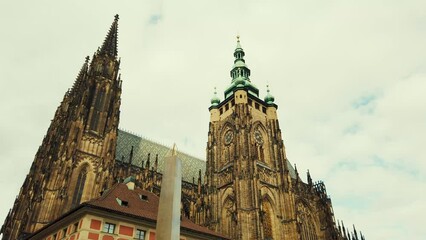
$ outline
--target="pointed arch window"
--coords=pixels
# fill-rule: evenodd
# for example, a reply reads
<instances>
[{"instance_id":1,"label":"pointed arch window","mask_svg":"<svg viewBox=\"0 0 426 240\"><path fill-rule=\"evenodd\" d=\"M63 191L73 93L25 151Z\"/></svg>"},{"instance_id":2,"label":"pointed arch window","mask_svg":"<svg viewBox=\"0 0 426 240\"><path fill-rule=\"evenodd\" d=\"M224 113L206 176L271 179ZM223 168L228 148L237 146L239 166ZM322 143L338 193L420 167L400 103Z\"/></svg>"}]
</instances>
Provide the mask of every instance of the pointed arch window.
<instances>
[{"instance_id":1,"label":"pointed arch window","mask_svg":"<svg viewBox=\"0 0 426 240\"><path fill-rule=\"evenodd\" d=\"M101 112L103 111L105 98L105 93L106 93L105 89L101 89L97 94L95 97L94 106L93 104L94 107L90 124L90 128L91 130L98 131L98 126L100 115Z\"/></svg>"},{"instance_id":2,"label":"pointed arch window","mask_svg":"<svg viewBox=\"0 0 426 240\"><path fill-rule=\"evenodd\" d=\"M272 211L271 206L268 200L264 199L261 204L261 216L263 231L263 235L265 240L272 240L273 238L272 219L273 214Z\"/></svg>"},{"instance_id":3,"label":"pointed arch window","mask_svg":"<svg viewBox=\"0 0 426 240\"><path fill-rule=\"evenodd\" d=\"M236 222L237 219L235 205L233 201L229 198L228 198L224 201L223 205L222 214L221 221L222 219L222 224L221 228L223 233L228 236L232 238L235 234Z\"/></svg>"},{"instance_id":4,"label":"pointed arch window","mask_svg":"<svg viewBox=\"0 0 426 240\"><path fill-rule=\"evenodd\" d=\"M85 184L87 175L87 167L84 167L80 172L78 176L77 181L74 192L72 202L72 207L73 207L77 206L80 202L83 194Z\"/></svg>"},{"instance_id":5,"label":"pointed arch window","mask_svg":"<svg viewBox=\"0 0 426 240\"><path fill-rule=\"evenodd\" d=\"M309 209L307 207L302 204L298 204L297 208L298 222L299 228L300 230L301 240L318 240L315 229L314 221Z\"/></svg>"}]
</instances>

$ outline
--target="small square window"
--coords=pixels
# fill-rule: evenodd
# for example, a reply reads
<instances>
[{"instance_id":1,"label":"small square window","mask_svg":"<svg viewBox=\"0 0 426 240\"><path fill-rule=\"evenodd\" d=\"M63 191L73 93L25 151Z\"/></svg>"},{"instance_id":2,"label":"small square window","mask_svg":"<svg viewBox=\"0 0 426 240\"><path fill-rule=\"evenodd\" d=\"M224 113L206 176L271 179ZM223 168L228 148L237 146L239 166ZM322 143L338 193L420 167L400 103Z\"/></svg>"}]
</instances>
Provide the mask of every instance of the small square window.
<instances>
[{"instance_id":1,"label":"small square window","mask_svg":"<svg viewBox=\"0 0 426 240\"><path fill-rule=\"evenodd\" d=\"M109 233L113 234L115 230L115 224L109 223L106 222L103 227L103 232Z\"/></svg>"},{"instance_id":2,"label":"small square window","mask_svg":"<svg viewBox=\"0 0 426 240\"><path fill-rule=\"evenodd\" d=\"M139 229L138 230L137 228L136 233L135 239L141 240L145 240L146 231Z\"/></svg>"}]
</instances>

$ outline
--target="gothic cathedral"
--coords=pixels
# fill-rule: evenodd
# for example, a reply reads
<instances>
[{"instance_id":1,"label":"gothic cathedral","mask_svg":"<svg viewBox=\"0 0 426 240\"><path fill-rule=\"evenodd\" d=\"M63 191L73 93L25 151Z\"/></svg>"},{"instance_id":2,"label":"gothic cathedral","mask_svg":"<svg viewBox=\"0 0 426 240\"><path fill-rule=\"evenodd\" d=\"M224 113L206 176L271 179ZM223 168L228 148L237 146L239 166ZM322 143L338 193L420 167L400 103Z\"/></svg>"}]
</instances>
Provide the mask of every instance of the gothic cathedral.
<instances>
[{"instance_id":1,"label":"gothic cathedral","mask_svg":"<svg viewBox=\"0 0 426 240\"><path fill-rule=\"evenodd\" d=\"M184 172L190 173L182 182L182 215L196 223L238 240L254 239L275 240L285 239L294 240L365 240L355 229L351 232L335 219L330 199L322 182L313 182L308 171L306 183L301 180L296 168L291 165L287 158L277 115L277 106L269 90L263 100L259 96L259 89L250 81L250 71L244 60L245 54L238 39L234 55L234 64L230 73L232 80L230 85L224 92L224 100L220 101L216 94L211 100L206 162L182 154ZM96 51L91 60L87 57L71 89L67 91L37 152L29 173L0 231L4 240L24 239L26 235L36 231L82 203L97 197L114 184L129 176L135 177L137 186L155 193L160 194L162 174L161 146L156 146L146 157L146 161L138 158L138 147L132 143L126 159L119 150L124 142L141 141L138 137L118 129L121 97L120 62L117 56L118 15L117 14L101 47ZM155 153L155 164L151 165L150 155ZM153 143L145 143L144 149L152 147ZM194 170L194 165L201 166Z\"/></svg>"}]
</instances>

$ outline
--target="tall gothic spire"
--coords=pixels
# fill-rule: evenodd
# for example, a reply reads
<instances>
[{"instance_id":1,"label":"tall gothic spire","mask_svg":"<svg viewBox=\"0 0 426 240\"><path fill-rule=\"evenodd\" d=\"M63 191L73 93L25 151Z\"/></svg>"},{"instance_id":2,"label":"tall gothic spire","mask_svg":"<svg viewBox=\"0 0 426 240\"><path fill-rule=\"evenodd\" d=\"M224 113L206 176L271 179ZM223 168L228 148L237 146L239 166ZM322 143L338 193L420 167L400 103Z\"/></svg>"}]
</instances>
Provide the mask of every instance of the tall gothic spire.
<instances>
[{"instance_id":1,"label":"tall gothic spire","mask_svg":"<svg viewBox=\"0 0 426 240\"><path fill-rule=\"evenodd\" d=\"M114 22L113 22L107 35L102 46L99 51L99 53L104 54L115 57L117 56L117 50L118 30L118 22L119 16L117 13L114 18Z\"/></svg>"},{"instance_id":2,"label":"tall gothic spire","mask_svg":"<svg viewBox=\"0 0 426 240\"><path fill-rule=\"evenodd\" d=\"M90 58L88 57L90 56L86 56L85 61L77 76L77 77L72 87L72 91L76 91L76 90L80 85L82 83L83 79L86 74L88 70L88 63Z\"/></svg>"}]
</instances>

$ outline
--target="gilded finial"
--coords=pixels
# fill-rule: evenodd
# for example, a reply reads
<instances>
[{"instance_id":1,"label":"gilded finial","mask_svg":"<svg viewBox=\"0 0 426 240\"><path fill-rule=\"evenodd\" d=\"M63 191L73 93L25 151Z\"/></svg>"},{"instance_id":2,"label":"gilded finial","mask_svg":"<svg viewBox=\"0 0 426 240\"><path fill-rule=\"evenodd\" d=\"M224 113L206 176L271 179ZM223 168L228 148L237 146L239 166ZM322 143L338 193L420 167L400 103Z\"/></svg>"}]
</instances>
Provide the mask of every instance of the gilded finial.
<instances>
[{"instance_id":1,"label":"gilded finial","mask_svg":"<svg viewBox=\"0 0 426 240\"><path fill-rule=\"evenodd\" d=\"M119 19L119 15L117 13L114 17L115 21L118 21Z\"/></svg>"},{"instance_id":2,"label":"gilded finial","mask_svg":"<svg viewBox=\"0 0 426 240\"><path fill-rule=\"evenodd\" d=\"M214 88L214 94L216 95L217 94L217 90L215 86Z\"/></svg>"},{"instance_id":3,"label":"gilded finial","mask_svg":"<svg viewBox=\"0 0 426 240\"><path fill-rule=\"evenodd\" d=\"M240 42L240 35L235 36L237 37L237 42Z\"/></svg>"}]
</instances>

